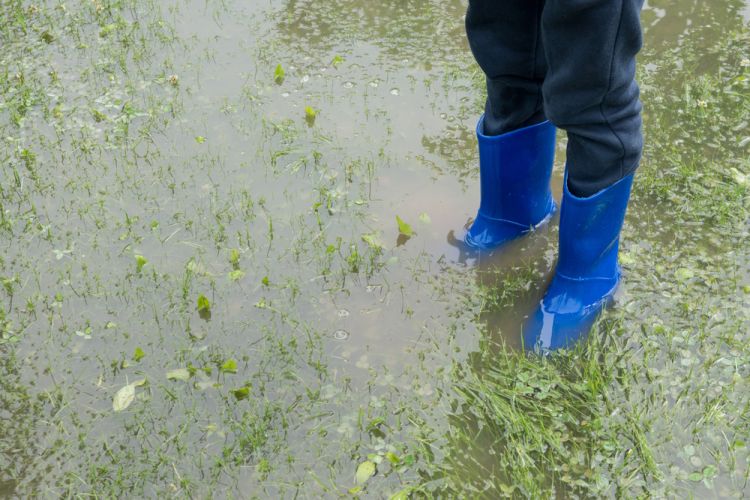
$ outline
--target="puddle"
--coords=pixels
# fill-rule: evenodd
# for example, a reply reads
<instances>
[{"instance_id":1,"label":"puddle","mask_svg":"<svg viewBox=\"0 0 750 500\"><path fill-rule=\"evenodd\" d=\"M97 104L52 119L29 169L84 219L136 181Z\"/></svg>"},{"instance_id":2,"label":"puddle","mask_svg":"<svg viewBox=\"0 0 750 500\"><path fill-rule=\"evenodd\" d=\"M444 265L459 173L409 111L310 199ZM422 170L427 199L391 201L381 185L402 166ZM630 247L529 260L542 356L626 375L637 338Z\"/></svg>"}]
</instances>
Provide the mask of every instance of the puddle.
<instances>
[{"instance_id":1,"label":"puddle","mask_svg":"<svg viewBox=\"0 0 750 500\"><path fill-rule=\"evenodd\" d=\"M557 219L500 252L476 254L457 242L478 205L475 123L483 104L483 76L472 60L463 30L464 2L434 0L420 3L277 0L262 3L94 1L77 5L9 3L0 6L0 132L3 162L0 201L2 303L0 353L0 496L222 496L250 491L271 497L358 495L387 496L395 493L454 496L643 494L747 495L748 309L747 208L747 77L747 4L737 0L649 2L644 10L645 48L640 58L647 146L624 233L622 251L626 279L612 314L601 326L608 366L589 393L574 383L575 376L595 377L571 361L552 372L520 355L519 325L541 297L555 262ZM560 430L561 441L526 441L528 454L507 451L525 440L507 440L478 398L468 407L470 388L490 380L499 395L548 394L539 379L551 386L550 405L524 407L538 412L530 425L546 426L545 414L596 421L597 431ZM544 474L537 491L509 472L510 460L529 460L516 474ZM552 188L560 199L565 136L560 132ZM113 399L121 388L142 380L125 410L113 411ZM376 464L376 475L357 485L355 472L364 461ZM554 451L568 440L586 459ZM411 237L400 234L397 217L411 228ZM561 403L567 393L581 399L580 405Z\"/></svg>"}]
</instances>

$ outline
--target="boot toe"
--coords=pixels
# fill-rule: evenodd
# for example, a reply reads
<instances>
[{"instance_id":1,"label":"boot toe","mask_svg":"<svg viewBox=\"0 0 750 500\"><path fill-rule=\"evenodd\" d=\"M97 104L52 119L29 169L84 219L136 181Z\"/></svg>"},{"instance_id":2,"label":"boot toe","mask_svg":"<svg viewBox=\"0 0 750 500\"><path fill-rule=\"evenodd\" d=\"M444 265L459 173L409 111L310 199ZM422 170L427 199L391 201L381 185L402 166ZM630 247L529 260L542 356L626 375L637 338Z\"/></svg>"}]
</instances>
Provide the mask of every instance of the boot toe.
<instances>
[{"instance_id":1,"label":"boot toe","mask_svg":"<svg viewBox=\"0 0 750 500\"><path fill-rule=\"evenodd\" d=\"M479 249L491 249L499 246L504 243L519 237L528 232L531 228L513 222L485 217L480 213L474 221L471 227L467 232L464 238L466 245L472 248Z\"/></svg>"},{"instance_id":2,"label":"boot toe","mask_svg":"<svg viewBox=\"0 0 750 500\"><path fill-rule=\"evenodd\" d=\"M586 337L602 310L610 303L619 280L619 276L613 280L587 280L579 281L559 279L554 281L549 290L533 314L524 325L523 333L525 349L543 354L559 349L571 347Z\"/></svg>"}]
</instances>

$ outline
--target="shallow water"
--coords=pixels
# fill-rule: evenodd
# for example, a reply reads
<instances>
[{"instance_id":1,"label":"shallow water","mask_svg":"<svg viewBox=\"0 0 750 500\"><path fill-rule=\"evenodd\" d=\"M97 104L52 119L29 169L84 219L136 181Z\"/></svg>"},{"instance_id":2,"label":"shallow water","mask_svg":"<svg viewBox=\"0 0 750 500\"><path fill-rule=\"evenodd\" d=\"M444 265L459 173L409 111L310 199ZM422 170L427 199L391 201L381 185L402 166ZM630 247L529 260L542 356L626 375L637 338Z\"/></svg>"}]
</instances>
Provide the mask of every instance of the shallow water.
<instances>
[{"instance_id":1,"label":"shallow water","mask_svg":"<svg viewBox=\"0 0 750 500\"><path fill-rule=\"evenodd\" d=\"M3 252L4 305L0 414L0 495L196 495L321 496L354 487L354 470L367 454L409 456L418 428L430 426L437 437L453 431L447 414L455 362L483 370L477 351L519 348L518 326L539 300L555 260L556 220L501 252L488 255L468 252L455 240L478 206L474 124L482 108L482 77L469 52L463 29L462 1L368 2L274 0L261 2L92 2L84 5L1 3L4 20L1 88ZM743 360L742 331L708 355L685 335L695 323L691 307L704 307L708 329L732 316L746 326L747 219L714 224L658 191L659 173L637 185L622 240L626 281L617 299L626 330L641 331L659 324L677 331L685 366ZM719 128L698 144L680 134L683 111L659 105L669 92L684 93L684 82L670 77L684 50L699 51L696 74L722 74L727 63L715 54L723 39L747 22L748 4L738 1L649 1L644 11L645 47L641 57L647 137L659 138L644 157L642 170L660 172L665 146L677 144L747 174L746 122L729 135ZM743 464L730 469L717 460L719 472L702 482L685 479L678 472L709 463L721 443L675 458L707 425L698 396L693 407L665 389L670 421L654 419L649 428L660 468L674 478L664 491L716 491L720 496L748 493L743 450L731 456ZM429 466L453 452L444 436L423 468L409 467L372 479L366 492L379 497L429 477ZM660 359L659 332L629 348L652 353L649 370L669 370L675 356ZM111 401L121 386L146 378L127 410L114 413ZM696 394L710 395L712 376L724 381L726 373L708 371L703 376L690 371ZM555 197L560 195L565 140L561 132L553 182ZM747 398L747 385L742 382L727 400L738 409ZM742 436L748 425L742 419L716 428ZM203 319L195 304L201 294L210 301L210 319ZM412 225L414 237L399 237L396 215ZM166 372L188 367L191 380L167 380ZM230 391L250 386L250 398L239 400ZM410 411L424 412L422 425L406 417ZM650 398L646 382L632 390ZM746 40L735 57L748 57ZM236 370L219 368L234 359ZM278 64L285 76L274 81Z\"/></svg>"}]
</instances>

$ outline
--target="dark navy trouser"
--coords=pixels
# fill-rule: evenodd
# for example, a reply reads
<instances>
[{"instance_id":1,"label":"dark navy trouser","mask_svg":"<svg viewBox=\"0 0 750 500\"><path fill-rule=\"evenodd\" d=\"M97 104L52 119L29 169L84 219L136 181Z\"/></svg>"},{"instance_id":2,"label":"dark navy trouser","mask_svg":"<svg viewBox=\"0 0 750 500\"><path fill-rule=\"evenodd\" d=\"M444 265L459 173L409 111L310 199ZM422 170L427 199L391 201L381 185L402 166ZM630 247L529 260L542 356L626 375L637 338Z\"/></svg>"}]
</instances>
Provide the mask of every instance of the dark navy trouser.
<instances>
[{"instance_id":1,"label":"dark navy trouser","mask_svg":"<svg viewBox=\"0 0 750 500\"><path fill-rule=\"evenodd\" d=\"M589 196L630 174L637 168L642 148L639 90L635 80L635 57L642 43L639 15L644 0L469 0L466 22L467 36L474 56L486 75L488 95L485 112L484 134L496 135L548 119L568 133L567 162L569 190L577 196Z\"/></svg>"}]
</instances>

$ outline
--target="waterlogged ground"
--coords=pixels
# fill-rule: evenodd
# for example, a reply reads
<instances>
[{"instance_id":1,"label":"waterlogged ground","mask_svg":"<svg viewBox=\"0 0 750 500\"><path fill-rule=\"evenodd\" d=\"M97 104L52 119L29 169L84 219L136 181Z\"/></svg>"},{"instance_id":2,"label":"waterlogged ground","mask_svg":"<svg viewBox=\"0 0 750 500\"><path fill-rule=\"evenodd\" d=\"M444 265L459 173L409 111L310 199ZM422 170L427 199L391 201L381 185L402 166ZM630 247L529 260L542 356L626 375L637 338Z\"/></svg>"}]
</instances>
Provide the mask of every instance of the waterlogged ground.
<instances>
[{"instance_id":1,"label":"waterlogged ground","mask_svg":"<svg viewBox=\"0 0 750 500\"><path fill-rule=\"evenodd\" d=\"M497 255L470 254L455 242L479 202L473 127L482 107L482 76L471 58L463 32L463 2L441 0L366 2L331 0L204 1L94 0L82 2L0 0L0 298L0 497L391 497L740 497L750 495L750 255L747 248L750 207L750 6L739 0L649 1L643 13L646 45L640 59L647 146L623 234L621 259L626 274L615 308L601 321L588 344L548 359L529 358L519 351L518 325L542 294L555 260L556 221ZM559 196L566 138L561 133L553 188Z\"/></svg>"}]
</instances>

